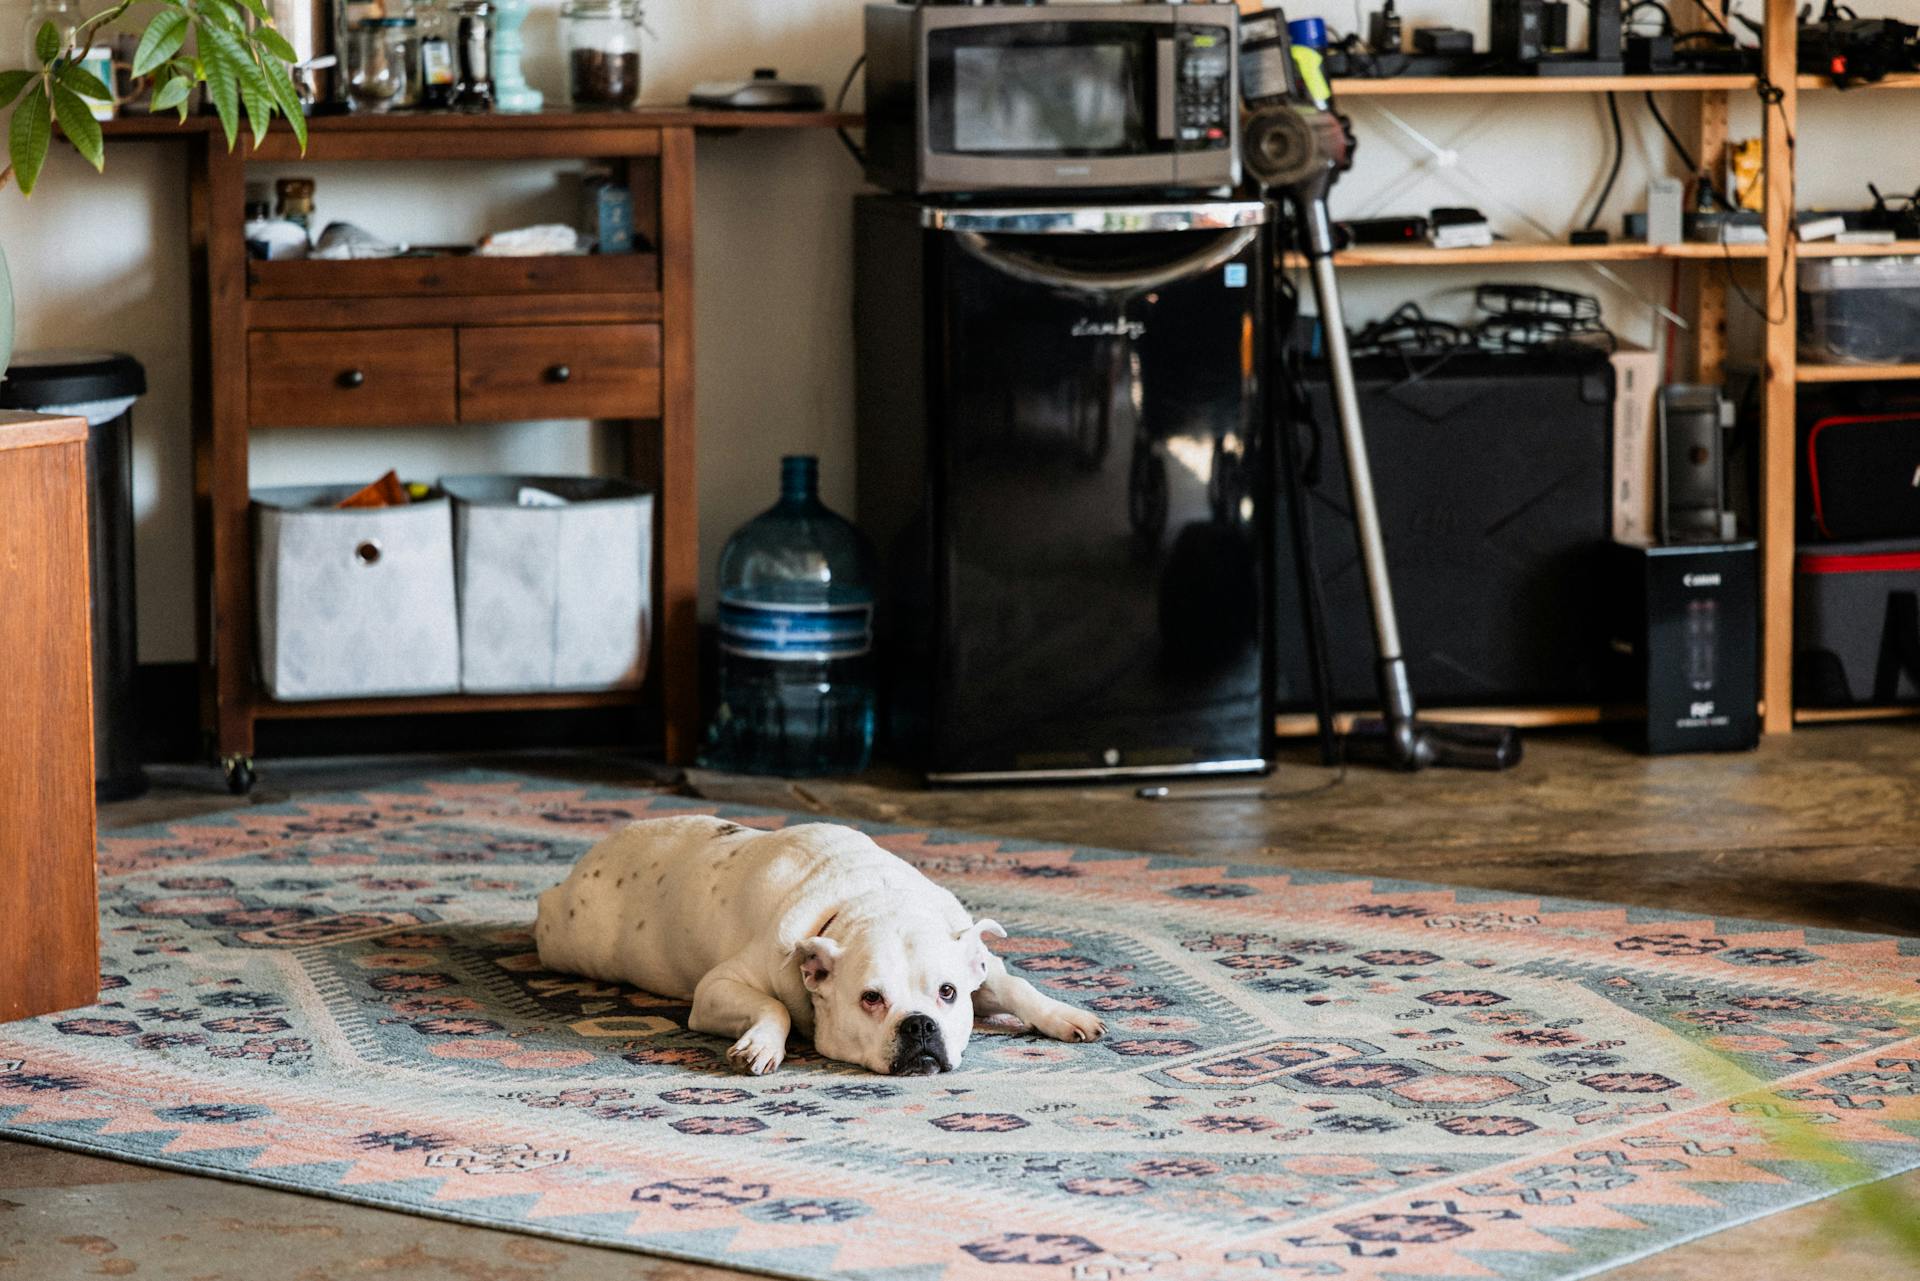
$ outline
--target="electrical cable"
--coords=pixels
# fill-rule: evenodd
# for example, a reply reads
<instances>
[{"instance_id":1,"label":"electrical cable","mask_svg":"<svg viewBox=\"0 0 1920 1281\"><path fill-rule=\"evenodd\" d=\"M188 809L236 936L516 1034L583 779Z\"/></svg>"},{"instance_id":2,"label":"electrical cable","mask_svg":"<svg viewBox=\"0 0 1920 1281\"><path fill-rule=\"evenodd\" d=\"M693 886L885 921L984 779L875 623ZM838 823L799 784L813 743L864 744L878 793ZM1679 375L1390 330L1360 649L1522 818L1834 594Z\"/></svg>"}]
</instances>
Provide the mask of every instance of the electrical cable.
<instances>
[{"instance_id":1,"label":"electrical cable","mask_svg":"<svg viewBox=\"0 0 1920 1281\"><path fill-rule=\"evenodd\" d=\"M1604 206L1611 195L1622 167L1624 156L1624 134L1616 94L1609 91L1606 96L1614 143L1614 152L1612 166L1606 180L1584 225L1587 230L1596 226Z\"/></svg>"},{"instance_id":2,"label":"electrical cable","mask_svg":"<svg viewBox=\"0 0 1920 1281\"><path fill-rule=\"evenodd\" d=\"M1677 154L1687 172L1697 175L1700 171L1692 155L1683 143L1662 112L1658 104L1653 91L1649 90L1644 94L1646 103L1656 122Z\"/></svg>"},{"instance_id":3,"label":"electrical cable","mask_svg":"<svg viewBox=\"0 0 1920 1281\"><path fill-rule=\"evenodd\" d=\"M1663 20L1661 34L1671 36L1676 34L1676 24L1671 10L1659 0L1636 0L1622 14L1622 28L1631 26L1636 13L1644 9L1650 9L1660 14Z\"/></svg>"},{"instance_id":4,"label":"electrical cable","mask_svg":"<svg viewBox=\"0 0 1920 1281\"><path fill-rule=\"evenodd\" d=\"M843 110L845 101L855 79L866 63L866 56L863 52L856 60L850 68L835 99L834 110L837 114ZM842 143L858 164L864 167L866 160L865 152L855 141L844 126L836 126L836 133Z\"/></svg>"}]
</instances>

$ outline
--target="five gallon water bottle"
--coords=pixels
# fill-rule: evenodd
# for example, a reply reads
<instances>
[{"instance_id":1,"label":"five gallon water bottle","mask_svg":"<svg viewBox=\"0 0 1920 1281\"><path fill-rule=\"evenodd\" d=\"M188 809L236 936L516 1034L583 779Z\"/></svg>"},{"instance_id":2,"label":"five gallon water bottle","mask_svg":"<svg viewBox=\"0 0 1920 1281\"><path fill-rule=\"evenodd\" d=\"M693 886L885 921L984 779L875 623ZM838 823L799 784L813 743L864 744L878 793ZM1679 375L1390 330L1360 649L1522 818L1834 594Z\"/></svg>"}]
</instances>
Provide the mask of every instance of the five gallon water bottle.
<instances>
[{"instance_id":1,"label":"five gallon water bottle","mask_svg":"<svg viewBox=\"0 0 1920 1281\"><path fill-rule=\"evenodd\" d=\"M724 549L720 566L718 706L700 758L705 767L752 774L809 775L856 772L867 767L874 735L875 705L871 659L873 605L871 559L860 533L819 501L817 459L805 456L782 459L780 502L736 532Z\"/></svg>"}]
</instances>

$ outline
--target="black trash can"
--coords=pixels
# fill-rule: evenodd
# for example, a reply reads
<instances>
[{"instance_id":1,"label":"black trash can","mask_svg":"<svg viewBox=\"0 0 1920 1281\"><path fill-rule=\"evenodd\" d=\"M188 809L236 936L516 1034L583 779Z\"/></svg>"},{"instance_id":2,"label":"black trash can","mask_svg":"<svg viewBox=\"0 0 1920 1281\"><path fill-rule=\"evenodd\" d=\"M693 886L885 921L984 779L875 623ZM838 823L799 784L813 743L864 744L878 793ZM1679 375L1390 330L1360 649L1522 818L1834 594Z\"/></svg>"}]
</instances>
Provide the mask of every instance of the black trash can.
<instances>
[{"instance_id":1,"label":"black trash can","mask_svg":"<svg viewBox=\"0 0 1920 1281\"><path fill-rule=\"evenodd\" d=\"M141 766L134 689L137 650L130 427L131 405L147 390L143 366L126 354L67 350L16 353L0 387L0 408L85 417L90 426L87 456L96 794L99 801L121 799L141 794L148 784Z\"/></svg>"}]
</instances>

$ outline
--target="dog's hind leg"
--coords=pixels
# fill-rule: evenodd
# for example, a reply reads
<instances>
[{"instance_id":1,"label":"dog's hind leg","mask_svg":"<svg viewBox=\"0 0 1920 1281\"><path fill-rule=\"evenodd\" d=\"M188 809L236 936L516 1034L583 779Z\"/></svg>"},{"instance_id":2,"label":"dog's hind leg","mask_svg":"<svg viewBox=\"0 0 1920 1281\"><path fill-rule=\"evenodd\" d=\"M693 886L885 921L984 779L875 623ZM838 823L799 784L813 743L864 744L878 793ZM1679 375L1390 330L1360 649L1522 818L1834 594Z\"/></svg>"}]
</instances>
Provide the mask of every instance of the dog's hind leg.
<instances>
[{"instance_id":1,"label":"dog's hind leg","mask_svg":"<svg viewBox=\"0 0 1920 1281\"><path fill-rule=\"evenodd\" d=\"M999 956L989 957L986 979L973 997L976 1016L986 1018L1003 1013L1013 1015L1044 1035L1058 1040L1081 1042L1095 1040L1104 1033L1104 1025L1098 1017L1040 993L1028 980L1009 973Z\"/></svg>"},{"instance_id":2,"label":"dog's hind leg","mask_svg":"<svg viewBox=\"0 0 1920 1281\"><path fill-rule=\"evenodd\" d=\"M688 1025L695 1031L738 1038L726 1054L733 1067L760 1076L777 1069L783 1060L791 1022L789 1010L778 999L732 976L724 966L708 973L696 986Z\"/></svg>"}]
</instances>

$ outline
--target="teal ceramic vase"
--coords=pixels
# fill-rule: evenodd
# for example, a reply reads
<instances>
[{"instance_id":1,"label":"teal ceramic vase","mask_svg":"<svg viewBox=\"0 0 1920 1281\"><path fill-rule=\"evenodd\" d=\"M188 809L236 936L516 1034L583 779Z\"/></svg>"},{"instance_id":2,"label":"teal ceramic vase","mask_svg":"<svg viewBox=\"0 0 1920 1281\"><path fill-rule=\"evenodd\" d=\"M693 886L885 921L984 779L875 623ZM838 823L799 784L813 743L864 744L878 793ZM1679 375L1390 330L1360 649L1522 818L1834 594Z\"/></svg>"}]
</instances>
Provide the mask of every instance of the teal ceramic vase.
<instances>
[{"instance_id":1,"label":"teal ceramic vase","mask_svg":"<svg viewBox=\"0 0 1920 1281\"><path fill-rule=\"evenodd\" d=\"M530 8L530 0L495 0L494 69L494 106L497 111L512 113L536 113L543 108L543 95L527 83L522 64L525 44L520 30Z\"/></svg>"}]
</instances>

